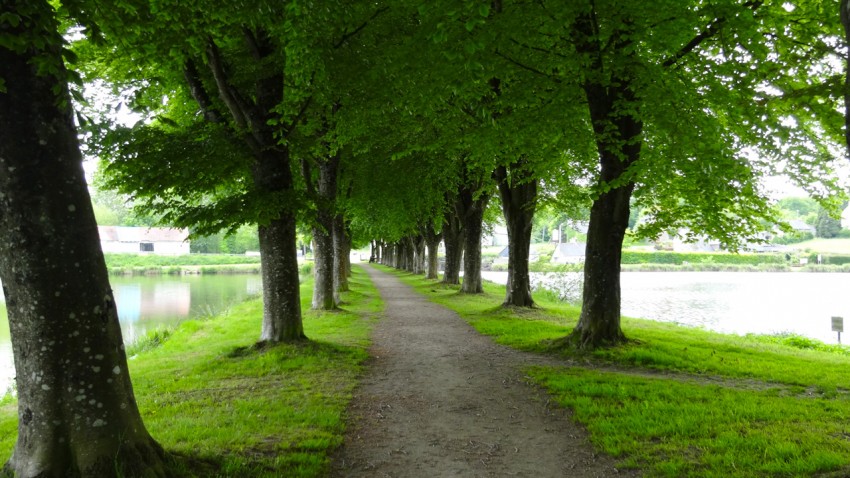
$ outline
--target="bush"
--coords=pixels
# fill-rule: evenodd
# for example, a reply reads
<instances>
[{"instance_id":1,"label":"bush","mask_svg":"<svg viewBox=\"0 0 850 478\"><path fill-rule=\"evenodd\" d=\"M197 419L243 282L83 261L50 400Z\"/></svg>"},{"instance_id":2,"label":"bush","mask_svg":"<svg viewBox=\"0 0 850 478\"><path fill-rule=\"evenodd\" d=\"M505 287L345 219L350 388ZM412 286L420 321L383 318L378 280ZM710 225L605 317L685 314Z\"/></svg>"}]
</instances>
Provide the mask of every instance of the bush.
<instances>
[{"instance_id":1,"label":"bush","mask_svg":"<svg viewBox=\"0 0 850 478\"><path fill-rule=\"evenodd\" d=\"M716 253L654 251L650 252L640 251L623 251L621 264L682 264L686 262L690 264L698 264L702 263L719 264L751 265L768 264L782 264L786 262L784 254L759 254L745 253L737 254L720 252Z\"/></svg>"},{"instance_id":2,"label":"bush","mask_svg":"<svg viewBox=\"0 0 850 478\"><path fill-rule=\"evenodd\" d=\"M850 264L850 255L834 254L820 254L821 258L821 264L826 265L839 265ZM811 253L808 257L809 264L818 264L817 258L819 254L815 253Z\"/></svg>"}]
</instances>

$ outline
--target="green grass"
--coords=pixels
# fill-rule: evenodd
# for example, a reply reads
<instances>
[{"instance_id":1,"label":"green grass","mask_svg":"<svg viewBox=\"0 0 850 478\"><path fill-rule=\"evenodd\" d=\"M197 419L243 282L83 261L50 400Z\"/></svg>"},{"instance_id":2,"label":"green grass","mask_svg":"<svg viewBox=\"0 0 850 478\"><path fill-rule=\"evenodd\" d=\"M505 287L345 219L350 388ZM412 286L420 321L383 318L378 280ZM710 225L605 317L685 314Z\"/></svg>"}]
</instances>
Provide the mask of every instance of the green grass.
<instances>
[{"instance_id":1,"label":"green grass","mask_svg":"<svg viewBox=\"0 0 850 478\"><path fill-rule=\"evenodd\" d=\"M793 247L800 250L810 250L816 252L842 254L850 254L850 239L838 238L829 239L817 238L807 241L806 241L790 245Z\"/></svg>"},{"instance_id":2,"label":"green grass","mask_svg":"<svg viewBox=\"0 0 850 478\"><path fill-rule=\"evenodd\" d=\"M623 318L623 330L632 341L627 345L584 354L551 349L550 342L567 334L576 323L580 309L551 300L547 294L535 294L540 308L529 310L500 308L505 287L485 283L485 294L471 296L459 294L456 287L447 287L411 274L394 272L404 281L434 301L454 310L478 330L500 343L532 352L565 356L565 367L531 368L528 376L548 389L558 402L574 411L574 417L588 428L593 443L601 450L620 459L622 466L640 468L647 476L694 477L850 476L850 379L850 360L848 349L794 336L734 336L640 319Z\"/></svg>"},{"instance_id":3,"label":"green grass","mask_svg":"<svg viewBox=\"0 0 850 478\"><path fill-rule=\"evenodd\" d=\"M108 267L121 267L126 268L143 267L183 266L194 265L198 266L219 265L244 264L260 264L260 256L255 256L220 254L199 254L177 255L131 254L107 253L105 257Z\"/></svg>"},{"instance_id":4,"label":"green grass","mask_svg":"<svg viewBox=\"0 0 850 478\"><path fill-rule=\"evenodd\" d=\"M301 290L305 332L311 341L306 344L277 346L260 350L251 348L259 336L262 308L260 300L252 300L235 306L225 315L205 320L187 321L169 333L160 333L143 341L130 363L135 392L144 421L152 435L170 452L190 457L193 463L208 463L221 477L312 477L325 475L329 461L328 454L341 444L344 427L343 415L367 355L371 325L384 307L364 271L356 267L351 282L352 292L343 294L345 310L337 312L309 311L310 283L304 284ZM0 402L0 456L9 456L15 440L16 414L14 403ZM205 469L188 475L209 476L209 469Z\"/></svg>"}]
</instances>

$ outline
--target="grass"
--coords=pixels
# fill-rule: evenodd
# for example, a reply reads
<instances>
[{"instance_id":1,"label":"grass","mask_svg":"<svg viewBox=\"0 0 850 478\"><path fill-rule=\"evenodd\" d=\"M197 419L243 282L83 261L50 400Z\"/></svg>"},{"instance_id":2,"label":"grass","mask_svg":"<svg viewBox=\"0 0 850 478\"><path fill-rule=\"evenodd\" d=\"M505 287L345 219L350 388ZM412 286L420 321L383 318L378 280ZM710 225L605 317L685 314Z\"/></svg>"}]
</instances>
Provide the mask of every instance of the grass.
<instances>
[{"instance_id":1,"label":"grass","mask_svg":"<svg viewBox=\"0 0 850 478\"><path fill-rule=\"evenodd\" d=\"M313 477L326 475L330 453L341 444L344 428L344 413L367 355L371 325L384 307L364 271L356 267L351 282L352 292L343 294L345 310L334 312L309 311L310 283L303 284L301 292L305 332L311 341L305 344L288 344L257 350L252 347L259 335L262 310L261 300L252 300L235 306L225 315L208 319L183 322L173 331L155 333L141 343L129 363L135 391L144 421L152 435L170 452L190 458L185 476L256 477ZM16 433L16 410L13 400L0 401L0 456L10 456Z\"/></svg>"},{"instance_id":2,"label":"grass","mask_svg":"<svg viewBox=\"0 0 850 478\"><path fill-rule=\"evenodd\" d=\"M138 267L191 266L227 265L238 264L260 264L260 256L255 256L220 254L199 254L177 255L129 254L107 253L105 257L108 267L115 267L129 268Z\"/></svg>"},{"instance_id":3,"label":"grass","mask_svg":"<svg viewBox=\"0 0 850 478\"><path fill-rule=\"evenodd\" d=\"M547 388L558 402L574 411L574 417L587 427L595 447L621 460L621 467L640 468L646 476L705 477L850 476L850 394L848 390L850 367L848 349L794 336L734 336L640 319L623 318L623 330L632 341L628 345L583 354L551 349L548 343L567 334L578 320L579 308L553 301L548 294L535 294L540 308L529 310L500 308L505 287L486 283L484 295L460 295L455 287L447 287L411 274L395 272L401 279L432 300L453 309L480 332L493 337L494 341L527 351L562 356L565 366L529 368L529 378Z\"/></svg>"},{"instance_id":4,"label":"grass","mask_svg":"<svg viewBox=\"0 0 850 478\"><path fill-rule=\"evenodd\" d=\"M822 253L845 254L850 254L850 239L840 238L825 239L823 238L818 238L794 244L790 246L800 250L809 250Z\"/></svg>"}]
</instances>

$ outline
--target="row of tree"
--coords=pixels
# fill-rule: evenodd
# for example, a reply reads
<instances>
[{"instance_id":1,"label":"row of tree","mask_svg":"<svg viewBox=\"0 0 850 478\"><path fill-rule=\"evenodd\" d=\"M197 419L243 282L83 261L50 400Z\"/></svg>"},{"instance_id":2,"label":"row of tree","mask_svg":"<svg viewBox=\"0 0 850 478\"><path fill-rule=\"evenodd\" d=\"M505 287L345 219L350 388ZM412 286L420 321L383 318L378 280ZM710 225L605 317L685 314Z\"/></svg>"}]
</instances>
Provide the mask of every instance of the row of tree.
<instances>
[{"instance_id":1,"label":"row of tree","mask_svg":"<svg viewBox=\"0 0 850 478\"><path fill-rule=\"evenodd\" d=\"M296 249L299 223L313 230L316 281L312 307L334 308L345 285L352 240L374 241L383 261L434 275L439 238L446 246L445 282L457 283L461 260L464 266L463 293L480 293L480 236L489 203L497 197L508 229L511 255L506 305L531 306L527 257L534 212L543 199L577 210L590 206L582 317L565 344L586 348L624 341L619 321L619 262L631 204L638 205L649 219L639 227L646 236L677 226L720 239L732 249L775 213L759 185L760 176L781 171L825 200L838 187L831 168L845 125L838 107L846 92L840 63L847 55L839 14L825 14L823 1L776 2L756 0L625 2L606 1L402 0L387 2L337 0L328 5L261 0L236 6L213 1L139 0L6 0L0 4L0 207L0 273L7 302L18 379L19 437L6 469L17 476L169 476L166 455L146 431L134 401L114 305L83 174L68 82L107 81L145 118L131 127L119 126L94 105L77 114L89 151L107 161L106 181L164 223L189 227L202 236L256 224L262 258L264 314L259 340L269 343L303 340ZM63 33L79 37L69 49Z\"/></svg>"}]
</instances>

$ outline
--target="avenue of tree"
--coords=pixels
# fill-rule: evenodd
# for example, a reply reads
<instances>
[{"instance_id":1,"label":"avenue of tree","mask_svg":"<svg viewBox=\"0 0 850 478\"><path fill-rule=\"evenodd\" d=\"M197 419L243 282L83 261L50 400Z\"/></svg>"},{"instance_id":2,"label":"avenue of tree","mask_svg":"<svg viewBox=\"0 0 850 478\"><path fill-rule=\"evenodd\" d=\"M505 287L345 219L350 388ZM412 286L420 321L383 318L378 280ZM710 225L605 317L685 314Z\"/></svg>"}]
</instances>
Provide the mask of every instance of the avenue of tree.
<instances>
[{"instance_id":1,"label":"avenue of tree","mask_svg":"<svg viewBox=\"0 0 850 478\"><path fill-rule=\"evenodd\" d=\"M590 210L581 318L562 345L583 348L615 345L627 340L620 326L620 255L633 205L644 211L637 233L649 237L677 228L718 239L732 251L778 215L759 182L765 175L784 174L833 210L844 199L833 171L846 142L848 7L843 0L826 12L822 1L777 2L762 0L623 2L596 0L569 2L406 0L387 2L334 1L327 9L300 3L261 1L234 6L212 1L84 0L2 0L0 16L0 271L7 303L18 378L19 435L15 451L3 469L15 476L168 476L167 456L145 430L135 403L91 203L82 170L77 127L85 134L87 151L104 161L104 181L159 222L189 227L201 236L256 226L262 258L264 317L258 340L265 345L308 340L302 329L296 248L299 226L311 232L315 255L313 308L334 309L347 285L349 251L354 243L372 243L373 260L437 278L439 243L445 244L444 283L459 284L461 293L480 294L482 225L500 218L508 228L510 259L505 306L533 307L528 268L533 213L546 201L567 211ZM114 105L84 107L75 124L71 98L81 81L111 84L145 119L128 128L111 122Z\"/></svg>"}]
</instances>

